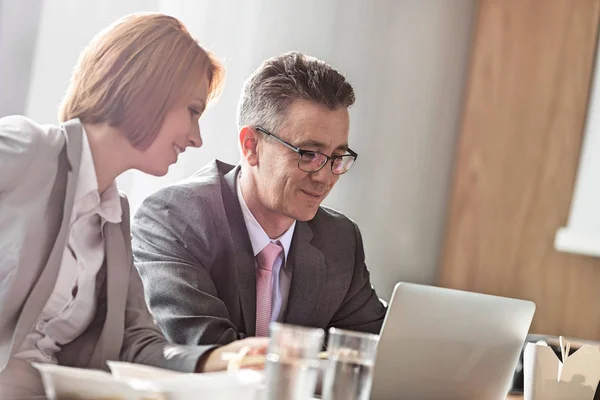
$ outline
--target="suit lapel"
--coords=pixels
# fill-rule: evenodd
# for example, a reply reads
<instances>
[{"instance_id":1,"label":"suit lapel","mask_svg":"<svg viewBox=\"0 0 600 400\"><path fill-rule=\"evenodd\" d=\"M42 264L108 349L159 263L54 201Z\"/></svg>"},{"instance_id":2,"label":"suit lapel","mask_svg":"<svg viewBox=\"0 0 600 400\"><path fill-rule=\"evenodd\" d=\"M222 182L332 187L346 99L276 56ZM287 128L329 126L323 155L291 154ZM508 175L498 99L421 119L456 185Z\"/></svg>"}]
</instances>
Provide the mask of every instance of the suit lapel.
<instances>
[{"instance_id":1,"label":"suit lapel","mask_svg":"<svg viewBox=\"0 0 600 400\"><path fill-rule=\"evenodd\" d=\"M256 282L255 261L253 253L252 246L242 213L240 204L237 195L237 177L241 168L238 166L224 175L223 200L228 221L231 229L232 243L234 251L238 275L239 296L246 336L255 336L256 312Z\"/></svg>"},{"instance_id":2,"label":"suit lapel","mask_svg":"<svg viewBox=\"0 0 600 400\"><path fill-rule=\"evenodd\" d=\"M20 341L31 328L42 310L53 290L58 275L67 238L70 227L70 222L81 158L83 130L80 123L77 119L68 121L63 125L65 134L67 156L69 164L66 171L59 170L57 174L66 173L67 179L61 223L57 236L47 261L28 299L24 305L13 336ZM11 348L11 355L22 342L17 343L13 340Z\"/></svg>"},{"instance_id":3,"label":"suit lapel","mask_svg":"<svg viewBox=\"0 0 600 400\"><path fill-rule=\"evenodd\" d=\"M319 322L319 311L324 294L326 274L326 262L325 255L318 249L311 244L313 233L307 222L298 221L295 230L291 246L289 259L285 268L292 268L292 278L284 322L292 324L306 326L317 326Z\"/></svg>"},{"instance_id":4,"label":"suit lapel","mask_svg":"<svg viewBox=\"0 0 600 400\"><path fill-rule=\"evenodd\" d=\"M96 368L106 368L103 362L108 359L118 359L122 347L127 300L129 284L129 275L131 268L131 258L127 251L123 230L129 231L129 216L124 204L126 200L120 199L123 212L121 224L105 223L103 230L105 240L106 290L106 317L100 338L89 365ZM124 225L122 230L120 225Z\"/></svg>"}]
</instances>

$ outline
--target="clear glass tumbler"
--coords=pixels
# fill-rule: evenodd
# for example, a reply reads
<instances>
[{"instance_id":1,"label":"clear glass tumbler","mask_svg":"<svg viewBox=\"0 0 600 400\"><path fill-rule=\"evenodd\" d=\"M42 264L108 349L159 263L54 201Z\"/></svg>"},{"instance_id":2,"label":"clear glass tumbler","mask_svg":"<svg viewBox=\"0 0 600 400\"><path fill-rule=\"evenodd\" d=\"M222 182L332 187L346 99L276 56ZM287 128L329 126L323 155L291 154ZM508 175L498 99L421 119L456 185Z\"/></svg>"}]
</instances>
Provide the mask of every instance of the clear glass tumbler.
<instances>
[{"instance_id":1,"label":"clear glass tumbler","mask_svg":"<svg viewBox=\"0 0 600 400\"><path fill-rule=\"evenodd\" d=\"M319 366L318 356L323 344L324 330L277 323L270 324L270 342L267 355L266 370L266 393L265 400L304 400L313 398L317 381Z\"/></svg>"},{"instance_id":2,"label":"clear glass tumbler","mask_svg":"<svg viewBox=\"0 0 600 400\"><path fill-rule=\"evenodd\" d=\"M379 339L378 335L331 328L329 334L327 349L328 359L328 364L325 374L323 388L323 400L368 400L371 389L376 350Z\"/></svg>"}]
</instances>

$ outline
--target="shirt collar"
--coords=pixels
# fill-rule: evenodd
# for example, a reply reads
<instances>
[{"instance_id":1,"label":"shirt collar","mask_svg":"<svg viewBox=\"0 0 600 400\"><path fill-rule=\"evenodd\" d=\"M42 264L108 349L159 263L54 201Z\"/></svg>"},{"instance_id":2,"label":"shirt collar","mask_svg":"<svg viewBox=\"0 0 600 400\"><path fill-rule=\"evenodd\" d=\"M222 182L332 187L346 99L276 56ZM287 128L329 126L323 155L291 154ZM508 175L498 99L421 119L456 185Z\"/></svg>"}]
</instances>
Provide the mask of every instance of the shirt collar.
<instances>
[{"instance_id":1,"label":"shirt collar","mask_svg":"<svg viewBox=\"0 0 600 400\"><path fill-rule=\"evenodd\" d=\"M271 242L275 242L279 241L283 248L284 252L284 260L287 260L296 223L295 219L290 228L279 237L271 240L249 209L243 197L240 182L241 171L236 180L236 184L237 194L240 204L245 224L249 235L253 250L254 257Z\"/></svg>"},{"instance_id":2,"label":"shirt collar","mask_svg":"<svg viewBox=\"0 0 600 400\"><path fill-rule=\"evenodd\" d=\"M121 222L122 211L118 189L115 180L108 187L101 195L98 190L98 183L91 150L87 133L82 125L83 133L81 159L76 186L74 204L76 204L83 214L98 208L98 214L106 221L112 223L117 223Z\"/></svg>"},{"instance_id":3,"label":"shirt collar","mask_svg":"<svg viewBox=\"0 0 600 400\"><path fill-rule=\"evenodd\" d=\"M82 127L83 132L82 139L82 145L81 160L77 180L74 203L79 203L84 197L90 193L98 192L98 184L90 146L85 129Z\"/></svg>"}]
</instances>

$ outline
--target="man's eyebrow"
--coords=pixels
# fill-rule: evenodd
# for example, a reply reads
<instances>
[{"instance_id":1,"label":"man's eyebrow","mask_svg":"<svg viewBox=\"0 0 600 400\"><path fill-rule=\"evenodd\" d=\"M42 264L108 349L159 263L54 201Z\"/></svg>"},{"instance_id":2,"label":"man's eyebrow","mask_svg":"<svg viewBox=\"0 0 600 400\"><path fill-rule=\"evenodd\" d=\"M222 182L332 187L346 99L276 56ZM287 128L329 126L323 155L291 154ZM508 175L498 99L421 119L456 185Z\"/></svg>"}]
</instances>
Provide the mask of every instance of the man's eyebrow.
<instances>
[{"instance_id":1,"label":"man's eyebrow","mask_svg":"<svg viewBox=\"0 0 600 400\"><path fill-rule=\"evenodd\" d=\"M305 147L315 147L319 149L323 149L327 147L328 146L324 143L317 140L311 139L309 139L298 143L296 146L300 148ZM347 143L337 146L336 150L338 150L347 151L348 147Z\"/></svg>"}]
</instances>

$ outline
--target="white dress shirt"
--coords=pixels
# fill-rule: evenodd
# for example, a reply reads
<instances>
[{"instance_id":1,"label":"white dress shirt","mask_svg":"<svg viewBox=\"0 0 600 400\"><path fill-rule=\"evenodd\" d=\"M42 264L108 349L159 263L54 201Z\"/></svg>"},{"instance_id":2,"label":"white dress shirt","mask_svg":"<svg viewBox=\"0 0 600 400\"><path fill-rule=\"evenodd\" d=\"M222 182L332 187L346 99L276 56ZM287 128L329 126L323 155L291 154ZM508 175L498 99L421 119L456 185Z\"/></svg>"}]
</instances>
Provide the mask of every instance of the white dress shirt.
<instances>
[{"instance_id":1,"label":"white dress shirt","mask_svg":"<svg viewBox=\"0 0 600 400\"><path fill-rule=\"evenodd\" d=\"M290 285L291 275L290 271L285 271L281 274L281 268L285 269L285 261L287 260L295 228L296 222L295 220L291 227L279 237L271 240L249 209L243 197L240 184L241 172L237 180L237 193L246 227L249 235L252 246L255 259L255 267L258 268L256 257L270 242L274 243L279 242L283 248L283 252L278 255L274 262L272 270L272 284L271 321L277 321L281 311L285 310L287 303Z\"/></svg>"},{"instance_id":2,"label":"white dress shirt","mask_svg":"<svg viewBox=\"0 0 600 400\"><path fill-rule=\"evenodd\" d=\"M121 208L118 190L114 181L102 194L99 193L97 178L87 135L84 130L82 145L82 152L68 239L63 254L61 265L55 286L41 314L15 355L17 359L46 363L56 363L56 353L60 351L61 346L69 343L83 333L96 314L97 289L100 285L96 283L96 277L104 262L105 250L102 229L105 222L117 223L121 222Z\"/></svg>"}]
</instances>

